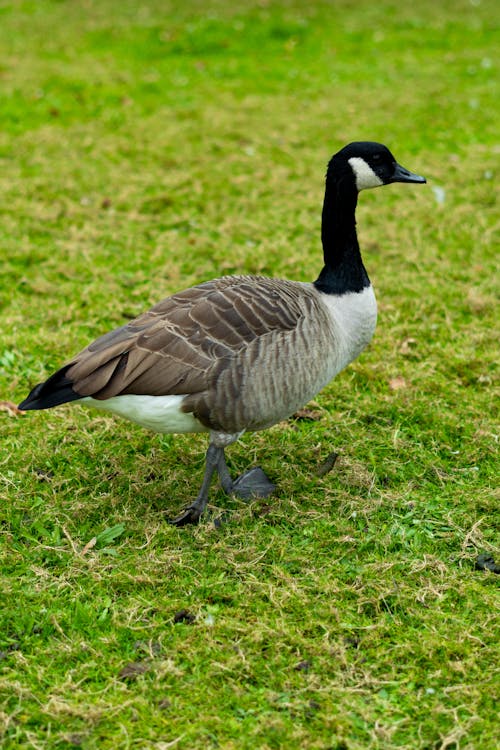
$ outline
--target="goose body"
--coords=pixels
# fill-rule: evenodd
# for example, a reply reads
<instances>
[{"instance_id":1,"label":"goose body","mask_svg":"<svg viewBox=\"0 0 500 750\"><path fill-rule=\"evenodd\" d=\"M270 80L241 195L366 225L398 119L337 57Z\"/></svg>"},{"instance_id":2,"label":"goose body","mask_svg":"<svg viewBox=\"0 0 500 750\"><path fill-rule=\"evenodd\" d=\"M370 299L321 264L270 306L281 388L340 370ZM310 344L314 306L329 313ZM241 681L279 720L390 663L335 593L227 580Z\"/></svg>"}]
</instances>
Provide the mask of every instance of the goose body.
<instances>
[{"instance_id":1,"label":"goose body","mask_svg":"<svg viewBox=\"0 0 500 750\"><path fill-rule=\"evenodd\" d=\"M129 323L97 339L42 384L37 385L20 405L21 410L42 409L73 401L117 414L156 432L210 432L204 481L196 499L174 522L179 525L198 521L208 501L208 489L215 470L225 490L242 496L267 495L275 488L261 470L251 470L233 483L225 463L224 448L246 431L262 430L293 414L316 394L364 350L374 334L377 314L375 295L362 262L356 235L354 214L359 190L393 182L422 182L426 180L403 169L382 144L363 142L350 144L332 158L328 167L322 225L322 236L325 264L316 282L308 283L254 276L230 276L208 281L167 298Z\"/></svg>"},{"instance_id":2,"label":"goose body","mask_svg":"<svg viewBox=\"0 0 500 750\"><path fill-rule=\"evenodd\" d=\"M160 305L117 331L101 345L99 339L79 355L66 374L79 394L90 393L80 403L116 413L157 432L193 432L215 430L231 434L264 429L289 416L317 394L326 384L364 349L375 331L376 303L372 287L337 298L331 298L316 290L313 284L258 277L222 277L184 292L182 301L175 295L168 300L168 308L175 309L179 321L177 329L172 326L171 315ZM194 332L186 339L185 332L194 322L204 349L193 350ZM135 374L134 361L137 357L146 367L148 357L153 360L143 376ZM117 375L114 361L122 362L125 356L128 361ZM287 297L286 318L279 305ZM184 375L189 368L192 383Z\"/></svg>"}]
</instances>

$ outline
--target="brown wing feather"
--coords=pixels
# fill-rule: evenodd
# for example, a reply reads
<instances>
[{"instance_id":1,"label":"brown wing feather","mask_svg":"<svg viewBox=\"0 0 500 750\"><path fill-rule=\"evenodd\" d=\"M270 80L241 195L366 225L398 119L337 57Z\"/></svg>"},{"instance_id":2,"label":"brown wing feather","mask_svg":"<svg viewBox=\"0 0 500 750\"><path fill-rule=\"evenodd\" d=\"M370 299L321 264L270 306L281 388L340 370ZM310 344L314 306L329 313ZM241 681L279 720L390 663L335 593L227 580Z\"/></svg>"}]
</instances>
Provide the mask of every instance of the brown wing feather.
<instances>
[{"instance_id":1,"label":"brown wing feather","mask_svg":"<svg viewBox=\"0 0 500 750\"><path fill-rule=\"evenodd\" d=\"M294 329L306 310L297 295L297 286L290 282L257 277L224 277L191 288L167 298L134 320L94 341L73 360L67 372L75 391L81 395L104 399L123 394L145 394L158 396L172 394L203 394L213 381L233 359L237 353L265 334L278 330L285 331ZM200 417L209 420L208 414Z\"/></svg>"}]
</instances>

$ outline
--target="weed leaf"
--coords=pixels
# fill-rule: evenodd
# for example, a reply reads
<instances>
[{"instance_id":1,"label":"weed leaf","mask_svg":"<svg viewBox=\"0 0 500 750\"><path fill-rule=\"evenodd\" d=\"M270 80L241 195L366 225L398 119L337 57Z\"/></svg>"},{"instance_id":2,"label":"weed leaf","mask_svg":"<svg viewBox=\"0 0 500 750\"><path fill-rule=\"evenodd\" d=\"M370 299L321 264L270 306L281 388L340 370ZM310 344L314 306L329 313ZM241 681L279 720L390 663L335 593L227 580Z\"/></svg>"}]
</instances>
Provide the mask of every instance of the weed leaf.
<instances>
[{"instance_id":1,"label":"weed leaf","mask_svg":"<svg viewBox=\"0 0 500 750\"><path fill-rule=\"evenodd\" d=\"M119 523L114 526L109 527L96 536L96 541L95 545L97 549L103 550L104 547L112 542L123 534L125 530L125 527L123 523Z\"/></svg>"}]
</instances>

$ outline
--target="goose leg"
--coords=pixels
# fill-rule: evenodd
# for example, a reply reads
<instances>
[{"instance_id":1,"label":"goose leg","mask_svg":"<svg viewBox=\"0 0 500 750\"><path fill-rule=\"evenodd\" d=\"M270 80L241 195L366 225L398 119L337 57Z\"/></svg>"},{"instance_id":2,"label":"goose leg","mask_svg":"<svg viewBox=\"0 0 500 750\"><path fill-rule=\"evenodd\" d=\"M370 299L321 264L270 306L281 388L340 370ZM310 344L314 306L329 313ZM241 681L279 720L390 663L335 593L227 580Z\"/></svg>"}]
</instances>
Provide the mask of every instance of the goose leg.
<instances>
[{"instance_id":1,"label":"goose leg","mask_svg":"<svg viewBox=\"0 0 500 750\"><path fill-rule=\"evenodd\" d=\"M204 476L201 488L195 500L178 516L171 521L171 525L181 526L198 523L205 509L208 502L208 493L214 472L218 469L221 455L222 453L222 460L225 464L223 448L218 447L210 442L206 456L206 464ZM226 471L229 477L229 474L226 466Z\"/></svg>"},{"instance_id":2,"label":"goose leg","mask_svg":"<svg viewBox=\"0 0 500 750\"><path fill-rule=\"evenodd\" d=\"M218 457L217 470L220 482L223 489L226 494L231 494L233 491L233 481L230 474L226 463L224 449L225 448L221 447Z\"/></svg>"},{"instance_id":3,"label":"goose leg","mask_svg":"<svg viewBox=\"0 0 500 750\"><path fill-rule=\"evenodd\" d=\"M224 447L210 443L206 455L206 466L202 485L196 499L175 518L171 521L171 525L181 526L198 523L208 503L208 493L214 472L217 471L223 490L228 494L234 494L245 500L254 497L268 497L276 488L260 467L253 468L243 474L234 481L232 480L225 460Z\"/></svg>"}]
</instances>

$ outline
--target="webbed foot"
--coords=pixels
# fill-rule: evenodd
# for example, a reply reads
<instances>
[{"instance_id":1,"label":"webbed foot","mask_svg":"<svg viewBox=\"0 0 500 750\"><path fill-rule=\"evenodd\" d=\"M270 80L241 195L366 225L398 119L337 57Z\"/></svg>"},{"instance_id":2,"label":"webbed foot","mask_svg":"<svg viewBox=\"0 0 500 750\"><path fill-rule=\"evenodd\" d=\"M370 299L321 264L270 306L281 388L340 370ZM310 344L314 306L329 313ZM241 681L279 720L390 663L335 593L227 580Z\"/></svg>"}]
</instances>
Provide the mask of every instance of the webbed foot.
<instances>
[{"instance_id":1,"label":"webbed foot","mask_svg":"<svg viewBox=\"0 0 500 750\"><path fill-rule=\"evenodd\" d=\"M276 489L276 485L271 481L260 467L255 467L240 475L233 483L231 492L243 499L248 500L255 497L264 498L272 494Z\"/></svg>"}]
</instances>

